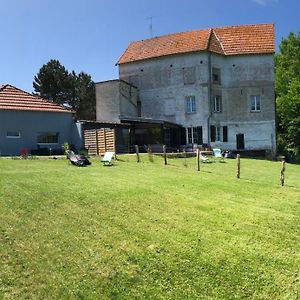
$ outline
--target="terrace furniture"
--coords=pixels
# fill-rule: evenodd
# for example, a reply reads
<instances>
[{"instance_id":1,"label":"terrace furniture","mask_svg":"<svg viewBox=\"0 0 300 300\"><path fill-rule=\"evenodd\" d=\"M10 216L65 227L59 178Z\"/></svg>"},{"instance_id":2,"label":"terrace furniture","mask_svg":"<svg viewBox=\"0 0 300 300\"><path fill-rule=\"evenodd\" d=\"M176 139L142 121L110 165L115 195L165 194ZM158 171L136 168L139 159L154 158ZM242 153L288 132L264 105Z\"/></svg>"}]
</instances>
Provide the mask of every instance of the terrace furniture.
<instances>
[{"instance_id":1,"label":"terrace furniture","mask_svg":"<svg viewBox=\"0 0 300 300\"><path fill-rule=\"evenodd\" d=\"M226 150L228 151L225 151L221 154L223 154L225 158L229 158L234 159L236 158L236 156L233 151Z\"/></svg>"},{"instance_id":2,"label":"terrace furniture","mask_svg":"<svg viewBox=\"0 0 300 300\"><path fill-rule=\"evenodd\" d=\"M204 155L205 154L211 155L212 154L211 151L200 151L199 156L200 160L203 162L209 163L212 162L210 158Z\"/></svg>"},{"instance_id":3,"label":"terrace furniture","mask_svg":"<svg viewBox=\"0 0 300 300\"><path fill-rule=\"evenodd\" d=\"M67 151L66 152L67 158L71 164L76 166L81 167L86 166L91 164L91 163L85 156L81 155L76 155L73 151L69 150Z\"/></svg>"},{"instance_id":4,"label":"terrace furniture","mask_svg":"<svg viewBox=\"0 0 300 300\"><path fill-rule=\"evenodd\" d=\"M213 150L212 148L214 158L220 161L224 161L224 157L222 156L221 149L215 148Z\"/></svg>"},{"instance_id":5,"label":"terrace furniture","mask_svg":"<svg viewBox=\"0 0 300 300\"><path fill-rule=\"evenodd\" d=\"M113 165L112 160L115 154L114 152L105 152L104 156L101 161L102 162L104 166L112 165L112 163Z\"/></svg>"}]
</instances>

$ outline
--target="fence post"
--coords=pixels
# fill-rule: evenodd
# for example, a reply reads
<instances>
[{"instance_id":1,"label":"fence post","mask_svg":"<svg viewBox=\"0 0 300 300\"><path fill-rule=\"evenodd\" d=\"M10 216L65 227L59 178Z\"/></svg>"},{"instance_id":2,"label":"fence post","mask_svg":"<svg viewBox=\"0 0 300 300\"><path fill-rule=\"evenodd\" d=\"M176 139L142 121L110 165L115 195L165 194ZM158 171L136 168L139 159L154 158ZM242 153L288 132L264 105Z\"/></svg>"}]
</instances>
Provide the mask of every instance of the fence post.
<instances>
[{"instance_id":1,"label":"fence post","mask_svg":"<svg viewBox=\"0 0 300 300\"><path fill-rule=\"evenodd\" d=\"M283 158L282 162L282 166L281 170L280 177L281 186L284 186L285 180L285 161Z\"/></svg>"},{"instance_id":2,"label":"fence post","mask_svg":"<svg viewBox=\"0 0 300 300\"><path fill-rule=\"evenodd\" d=\"M167 165L167 160L166 149L166 145L163 145L163 151L164 161L164 165Z\"/></svg>"},{"instance_id":3,"label":"fence post","mask_svg":"<svg viewBox=\"0 0 300 300\"><path fill-rule=\"evenodd\" d=\"M147 147L147 149L148 157L150 162L153 163L154 162L152 152L152 150L149 144Z\"/></svg>"},{"instance_id":4,"label":"fence post","mask_svg":"<svg viewBox=\"0 0 300 300\"><path fill-rule=\"evenodd\" d=\"M240 178L240 154L237 154L237 178Z\"/></svg>"},{"instance_id":5,"label":"fence post","mask_svg":"<svg viewBox=\"0 0 300 300\"><path fill-rule=\"evenodd\" d=\"M200 150L201 149L197 148L197 170L200 171Z\"/></svg>"},{"instance_id":6,"label":"fence post","mask_svg":"<svg viewBox=\"0 0 300 300\"><path fill-rule=\"evenodd\" d=\"M135 145L135 149L137 161L139 164L140 160L139 149L139 146L137 145Z\"/></svg>"}]
</instances>

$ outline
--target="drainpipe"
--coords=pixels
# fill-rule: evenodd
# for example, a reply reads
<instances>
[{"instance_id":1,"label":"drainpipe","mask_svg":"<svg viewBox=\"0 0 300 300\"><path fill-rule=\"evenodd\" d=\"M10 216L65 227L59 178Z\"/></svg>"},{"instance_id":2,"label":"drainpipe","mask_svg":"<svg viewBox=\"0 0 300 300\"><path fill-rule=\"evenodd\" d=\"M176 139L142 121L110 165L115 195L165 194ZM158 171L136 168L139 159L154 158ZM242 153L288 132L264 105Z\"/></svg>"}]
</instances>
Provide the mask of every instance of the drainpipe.
<instances>
[{"instance_id":1,"label":"drainpipe","mask_svg":"<svg viewBox=\"0 0 300 300\"><path fill-rule=\"evenodd\" d=\"M209 115L207 119L207 125L208 141L208 145L210 145L210 121L212 114L211 107L211 103L212 85L212 71L211 56L211 52L208 52L208 71L209 75L208 82L208 109Z\"/></svg>"}]
</instances>

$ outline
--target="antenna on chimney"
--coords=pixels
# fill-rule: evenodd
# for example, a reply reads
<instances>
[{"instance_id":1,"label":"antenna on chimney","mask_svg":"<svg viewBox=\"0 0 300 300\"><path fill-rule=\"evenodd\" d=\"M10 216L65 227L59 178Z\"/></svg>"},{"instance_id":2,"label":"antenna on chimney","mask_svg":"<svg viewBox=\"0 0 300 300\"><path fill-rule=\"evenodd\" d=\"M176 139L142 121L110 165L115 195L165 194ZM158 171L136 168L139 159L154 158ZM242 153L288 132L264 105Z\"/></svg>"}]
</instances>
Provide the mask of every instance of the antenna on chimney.
<instances>
[{"instance_id":1,"label":"antenna on chimney","mask_svg":"<svg viewBox=\"0 0 300 300\"><path fill-rule=\"evenodd\" d=\"M149 20L149 26L150 36L152 39L153 35L153 16L151 16L146 19Z\"/></svg>"}]
</instances>

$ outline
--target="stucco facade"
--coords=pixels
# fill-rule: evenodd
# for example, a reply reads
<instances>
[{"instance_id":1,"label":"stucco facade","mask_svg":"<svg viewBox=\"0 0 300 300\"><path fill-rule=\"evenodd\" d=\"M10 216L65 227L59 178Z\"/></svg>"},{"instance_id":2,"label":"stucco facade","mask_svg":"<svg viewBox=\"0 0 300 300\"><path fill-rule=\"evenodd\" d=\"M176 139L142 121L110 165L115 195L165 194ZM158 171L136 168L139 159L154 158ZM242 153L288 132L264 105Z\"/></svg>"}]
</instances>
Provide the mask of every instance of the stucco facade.
<instances>
[{"instance_id":1,"label":"stucco facade","mask_svg":"<svg viewBox=\"0 0 300 300\"><path fill-rule=\"evenodd\" d=\"M43 112L0 110L0 149L1 155L20 155L22 148L26 148L29 153L33 149L42 148L61 149L63 143L67 142L73 145L80 150L81 142L77 128L72 114L45 112ZM57 135L57 141L50 143L39 141L38 136L44 135L48 133ZM19 133L19 136L9 136L9 133Z\"/></svg>"},{"instance_id":2,"label":"stucco facade","mask_svg":"<svg viewBox=\"0 0 300 300\"><path fill-rule=\"evenodd\" d=\"M29 154L31 150L44 149L46 154L50 153L49 149L54 150L62 150L62 144L66 142L73 145L79 151L82 143L81 126L74 119L74 111L63 106L30 94L10 85L0 86L0 155L21 155L22 149L26 149Z\"/></svg>"},{"instance_id":3,"label":"stucco facade","mask_svg":"<svg viewBox=\"0 0 300 300\"><path fill-rule=\"evenodd\" d=\"M119 77L137 86L141 103L142 116L163 119L179 124L187 128L202 127L203 138L201 142L226 149L237 149L236 134L244 134L244 149L266 149L275 151L275 106L274 83L274 64L273 55L246 55L225 57L207 52L201 53L191 53L169 56L119 65ZM227 141L223 141L222 130L218 141L211 141L211 126L222 127L227 126ZM189 113L186 109L186 98L192 95L195 99L195 111ZM251 112L251 96L260 96L260 109ZM221 98L220 111L214 111L213 103L215 95ZM219 82L213 83L213 70L219 70Z\"/></svg>"},{"instance_id":4,"label":"stucco facade","mask_svg":"<svg viewBox=\"0 0 300 300\"><path fill-rule=\"evenodd\" d=\"M169 35L131 43L119 59L118 63L120 80L137 87L141 117L164 120L183 126L186 130L186 138L180 142L184 144L205 144L223 149L234 150L268 150L274 154L276 150L275 131L274 57L274 29L272 24L262 24L216 28ZM98 90L97 99L97 107L102 115L108 109L100 106L109 104L105 98L109 93ZM110 98L118 99L118 103L123 103L117 95ZM112 110L115 104L108 108ZM110 114L117 118L117 114ZM105 118L110 118L108 113Z\"/></svg>"},{"instance_id":5,"label":"stucco facade","mask_svg":"<svg viewBox=\"0 0 300 300\"><path fill-rule=\"evenodd\" d=\"M112 80L108 81L96 83L96 121L120 122L120 118L129 116L134 117L138 117L138 92L137 88L127 82L120 80Z\"/></svg>"}]
</instances>

